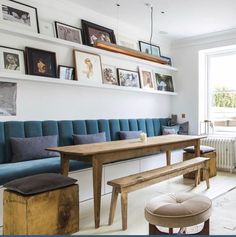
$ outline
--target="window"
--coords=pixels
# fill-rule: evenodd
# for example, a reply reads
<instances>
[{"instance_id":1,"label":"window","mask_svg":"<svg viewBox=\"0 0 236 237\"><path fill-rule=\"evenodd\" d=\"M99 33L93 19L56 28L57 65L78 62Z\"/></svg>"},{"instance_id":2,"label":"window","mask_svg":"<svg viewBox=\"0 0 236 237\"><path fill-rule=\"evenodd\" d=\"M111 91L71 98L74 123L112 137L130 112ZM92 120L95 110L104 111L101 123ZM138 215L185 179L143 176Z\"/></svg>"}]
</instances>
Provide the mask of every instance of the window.
<instances>
[{"instance_id":1,"label":"window","mask_svg":"<svg viewBox=\"0 0 236 237\"><path fill-rule=\"evenodd\" d=\"M225 52L217 52L213 54L209 54L207 57L207 80L206 91L207 95L205 97L207 100L207 119L213 122L214 126L214 132L217 133L225 132L229 133L232 132L236 132L236 51L230 51Z\"/></svg>"}]
</instances>

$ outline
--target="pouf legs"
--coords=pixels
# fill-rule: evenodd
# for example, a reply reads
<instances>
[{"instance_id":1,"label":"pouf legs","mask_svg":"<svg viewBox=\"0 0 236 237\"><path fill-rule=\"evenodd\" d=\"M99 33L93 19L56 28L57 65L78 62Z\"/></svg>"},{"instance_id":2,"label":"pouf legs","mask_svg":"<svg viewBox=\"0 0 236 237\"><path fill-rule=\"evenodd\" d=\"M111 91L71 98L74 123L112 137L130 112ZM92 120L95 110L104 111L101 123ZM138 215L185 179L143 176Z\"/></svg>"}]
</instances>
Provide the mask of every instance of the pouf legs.
<instances>
[{"instance_id":1,"label":"pouf legs","mask_svg":"<svg viewBox=\"0 0 236 237\"><path fill-rule=\"evenodd\" d=\"M149 223L149 235L172 235L173 233L173 228L169 228L169 233L163 232L158 229L158 227ZM200 232L192 234L193 235L209 235L209 229L210 225L209 224L209 220L207 220L204 224L203 228ZM181 228L180 231L176 234L180 235L178 234L189 234L187 233L186 233L186 229L184 228ZM182 232L181 229L183 229L183 230Z\"/></svg>"}]
</instances>

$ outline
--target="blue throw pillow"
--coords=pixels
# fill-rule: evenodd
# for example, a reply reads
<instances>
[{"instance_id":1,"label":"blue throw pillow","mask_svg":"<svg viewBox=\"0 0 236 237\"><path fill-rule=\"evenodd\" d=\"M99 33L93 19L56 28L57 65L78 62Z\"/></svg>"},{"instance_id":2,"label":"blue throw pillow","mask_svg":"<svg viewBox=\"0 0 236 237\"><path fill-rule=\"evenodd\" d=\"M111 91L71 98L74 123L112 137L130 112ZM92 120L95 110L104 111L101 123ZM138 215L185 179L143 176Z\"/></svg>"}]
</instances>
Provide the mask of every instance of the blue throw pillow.
<instances>
[{"instance_id":1,"label":"blue throw pillow","mask_svg":"<svg viewBox=\"0 0 236 237\"><path fill-rule=\"evenodd\" d=\"M73 140L75 145L88 144L95 143L106 142L106 136L105 132L101 132L101 133L94 134L82 135L71 135L73 136Z\"/></svg>"},{"instance_id":2,"label":"blue throw pillow","mask_svg":"<svg viewBox=\"0 0 236 237\"><path fill-rule=\"evenodd\" d=\"M58 137L57 135L54 135L50 136L42 136L38 137L22 138L10 138L11 149L12 153L12 162L17 162L30 160L37 159L53 157L57 157L60 155L56 152L54 152L45 150L46 148L59 146L58 145Z\"/></svg>"},{"instance_id":3,"label":"blue throw pillow","mask_svg":"<svg viewBox=\"0 0 236 237\"><path fill-rule=\"evenodd\" d=\"M162 134L165 135L174 134L178 134L179 130L179 125L174 125L176 126L162 126Z\"/></svg>"},{"instance_id":4,"label":"blue throw pillow","mask_svg":"<svg viewBox=\"0 0 236 237\"><path fill-rule=\"evenodd\" d=\"M119 136L121 140L131 139L135 139L140 137L141 132L142 133L141 129L140 131L121 131L119 132Z\"/></svg>"}]
</instances>

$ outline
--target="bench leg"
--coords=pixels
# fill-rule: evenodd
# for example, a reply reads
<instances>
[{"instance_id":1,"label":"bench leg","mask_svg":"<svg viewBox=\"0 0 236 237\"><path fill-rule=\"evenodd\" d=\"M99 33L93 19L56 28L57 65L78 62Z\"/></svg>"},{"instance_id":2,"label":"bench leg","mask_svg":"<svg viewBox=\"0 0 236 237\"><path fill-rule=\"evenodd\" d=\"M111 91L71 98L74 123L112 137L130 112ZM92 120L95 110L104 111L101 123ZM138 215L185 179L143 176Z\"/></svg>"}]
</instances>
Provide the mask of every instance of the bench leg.
<instances>
[{"instance_id":1,"label":"bench leg","mask_svg":"<svg viewBox=\"0 0 236 237\"><path fill-rule=\"evenodd\" d=\"M208 190L210 188L209 177L209 170L210 169L206 168L204 170L204 175L207 187Z\"/></svg>"},{"instance_id":2,"label":"bench leg","mask_svg":"<svg viewBox=\"0 0 236 237\"><path fill-rule=\"evenodd\" d=\"M125 230L127 229L127 194L126 192L122 192L121 190L121 204L122 220L122 229Z\"/></svg>"},{"instance_id":3,"label":"bench leg","mask_svg":"<svg viewBox=\"0 0 236 237\"><path fill-rule=\"evenodd\" d=\"M113 187L111 201L110 208L109 219L108 224L111 225L113 224L115 211L116 209L118 195L118 191L117 188Z\"/></svg>"},{"instance_id":4,"label":"bench leg","mask_svg":"<svg viewBox=\"0 0 236 237\"><path fill-rule=\"evenodd\" d=\"M197 171L196 169L195 176L195 187L197 187L197 186L200 182L200 169L198 169Z\"/></svg>"}]
</instances>

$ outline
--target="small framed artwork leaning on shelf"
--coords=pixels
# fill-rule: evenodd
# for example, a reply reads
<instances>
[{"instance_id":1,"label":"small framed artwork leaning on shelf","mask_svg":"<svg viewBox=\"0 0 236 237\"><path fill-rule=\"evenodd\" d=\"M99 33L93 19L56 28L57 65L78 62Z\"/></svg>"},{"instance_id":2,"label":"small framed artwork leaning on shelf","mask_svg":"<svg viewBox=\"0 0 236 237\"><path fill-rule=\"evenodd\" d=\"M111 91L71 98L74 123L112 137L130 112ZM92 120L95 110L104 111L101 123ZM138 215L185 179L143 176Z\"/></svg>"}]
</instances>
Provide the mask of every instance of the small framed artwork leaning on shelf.
<instances>
[{"instance_id":1,"label":"small framed artwork leaning on shelf","mask_svg":"<svg viewBox=\"0 0 236 237\"><path fill-rule=\"evenodd\" d=\"M174 92L174 88L173 83L172 76L168 75L161 74L157 73L155 73L155 76L157 88L158 91L161 91Z\"/></svg>"},{"instance_id":2,"label":"small framed artwork leaning on shelf","mask_svg":"<svg viewBox=\"0 0 236 237\"><path fill-rule=\"evenodd\" d=\"M60 66L59 64L58 69L59 78L65 80L74 80L75 70L75 69L76 68L67 66L61 65Z\"/></svg>"},{"instance_id":3,"label":"small framed artwork leaning on shelf","mask_svg":"<svg viewBox=\"0 0 236 237\"><path fill-rule=\"evenodd\" d=\"M83 20L81 20L82 27L83 33L83 38L84 44L89 46L93 46L96 41L98 40L111 43L116 44L116 40L115 35L113 30L87 21Z\"/></svg>"},{"instance_id":4,"label":"small framed artwork leaning on shelf","mask_svg":"<svg viewBox=\"0 0 236 237\"><path fill-rule=\"evenodd\" d=\"M16 73L25 74L25 63L24 50L13 48L2 46L0 46L0 70L4 72L9 72Z\"/></svg>"},{"instance_id":5,"label":"small framed artwork leaning on shelf","mask_svg":"<svg viewBox=\"0 0 236 237\"><path fill-rule=\"evenodd\" d=\"M78 80L83 83L88 84L94 84L94 85L98 84L102 84L102 72L101 59L99 55L86 52L77 50L74 50L75 67L76 75L76 80Z\"/></svg>"},{"instance_id":6,"label":"small framed artwork leaning on shelf","mask_svg":"<svg viewBox=\"0 0 236 237\"><path fill-rule=\"evenodd\" d=\"M122 86L127 87L131 87L140 88L140 81L139 74L138 72L129 70L123 69L118 68L117 70L119 81L119 85Z\"/></svg>"},{"instance_id":7,"label":"small framed artwork leaning on shelf","mask_svg":"<svg viewBox=\"0 0 236 237\"><path fill-rule=\"evenodd\" d=\"M116 67L111 65L103 65L103 84L118 85L117 71Z\"/></svg>"},{"instance_id":8,"label":"small framed artwork leaning on shelf","mask_svg":"<svg viewBox=\"0 0 236 237\"><path fill-rule=\"evenodd\" d=\"M8 27L12 27L24 30L31 31L36 33L40 33L39 30L38 16L37 12L37 8L12 0L0 0L0 23L10 26Z\"/></svg>"},{"instance_id":9,"label":"small framed artwork leaning on shelf","mask_svg":"<svg viewBox=\"0 0 236 237\"><path fill-rule=\"evenodd\" d=\"M151 55L160 57L161 56L160 47L155 45L152 45L152 44L141 41L139 41L139 45L140 51L144 53L151 54Z\"/></svg>"},{"instance_id":10,"label":"small framed artwork leaning on shelf","mask_svg":"<svg viewBox=\"0 0 236 237\"><path fill-rule=\"evenodd\" d=\"M27 70L28 74L33 75L40 76L57 78L57 71L56 56L55 52L46 51L44 50L26 47L25 49L27 66Z\"/></svg>"},{"instance_id":11,"label":"small framed artwork leaning on shelf","mask_svg":"<svg viewBox=\"0 0 236 237\"><path fill-rule=\"evenodd\" d=\"M145 68L139 67L139 72L140 76L141 86L143 89L149 89L153 90L155 89L154 85L154 81L153 74L152 70Z\"/></svg>"},{"instance_id":12,"label":"small framed artwork leaning on shelf","mask_svg":"<svg viewBox=\"0 0 236 237\"><path fill-rule=\"evenodd\" d=\"M56 21L55 23L56 35L57 38L77 43L82 44L82 38L81 29L62 23Z\"/></svg>"},{"instance_id":13,"label":"small framed artwork leaning on shelf","mask_svg":"<svg viewBox=\"0 0 236 237\"><path fill-rule=\"evenodd\" d=\"M162 56L161 57L161 58L166 59L168 61L167 65L172 66L172 61L170 57Z\"/></svg>"}]
</instances>

